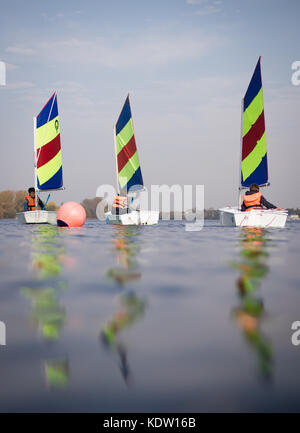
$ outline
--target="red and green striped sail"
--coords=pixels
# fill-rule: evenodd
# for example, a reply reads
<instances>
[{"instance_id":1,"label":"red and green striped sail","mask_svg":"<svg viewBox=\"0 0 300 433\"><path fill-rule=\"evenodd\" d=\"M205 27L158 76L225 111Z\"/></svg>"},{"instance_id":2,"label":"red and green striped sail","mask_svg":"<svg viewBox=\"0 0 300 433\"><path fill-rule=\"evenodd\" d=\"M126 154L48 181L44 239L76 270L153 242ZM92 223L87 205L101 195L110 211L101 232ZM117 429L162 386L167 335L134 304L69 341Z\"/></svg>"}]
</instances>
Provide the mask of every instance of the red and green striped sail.
<instances>
[{"instance_id":1,"label":"red and green striped sail","mask_svg":"<svg viewBox=\"0 0 300 433\"><path fill-rule=\"evenodd\" d=\"M120 188L120 192L125 194L130 190L137 190L143 188L143 180L138 155L134 133L133 123L130 105L129 94L125 102L115 127L115 139L117 163L118 181Z\"/></svg>"},{"instance_id":2,"label":"red and green striped sail","mask_svg":"<svg viewBox=\"0 0 300 433\"><path fill-rule=\"evenodd\" d=\"M60 137L60 127L57 102L57 94L55 91L54 93L36 118L36 152L37 174L37 186L39 190L48 190L59 189L63 187L62 166L62 161Z\"/></svg>"},{"instance_id":3,"label":"red and green striped sail","mask_svg":"<svg viewBox=\"0 0 300 433\"><path fill-rule=\"evenodd\" d=\"M264 110L262 84L261 69L261 57L258 62L246 93L243 100L243 113L242 136L241 178L241 186L247 188L253 183L260 185L266 185L268 182L268 175L267 152L265 126Z\"/></svg>"}]
</instances>

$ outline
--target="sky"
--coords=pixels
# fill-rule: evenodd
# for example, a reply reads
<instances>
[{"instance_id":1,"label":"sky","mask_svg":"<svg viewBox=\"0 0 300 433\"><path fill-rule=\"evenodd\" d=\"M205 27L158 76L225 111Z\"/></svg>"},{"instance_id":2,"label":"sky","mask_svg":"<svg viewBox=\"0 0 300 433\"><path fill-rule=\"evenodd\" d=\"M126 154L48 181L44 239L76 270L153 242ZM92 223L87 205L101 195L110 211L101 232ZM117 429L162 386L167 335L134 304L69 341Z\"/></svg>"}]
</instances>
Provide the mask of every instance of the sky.
<instances>
[{"instance_id":1,"label":"sky","mask_svg":"<svg viewBox=\"0 0 300 433\"><path fill-rule=\"evenodd\" d=\"M58 202L95 197L99 185L116 183L113 128L126 97L129 92L140 162L145 183L148 188L153 184L205 185L205 208L236 204L240 169L241 100L247 88L259 56L262 55L262 70L270 182L271 186L263 192L268 200L281 207L300 207L299 178L300 147L299 142L300 87L292 84L292 62L300 60L299 35L300 2L296 0L105 0L51 0L11 0L7 2L0 0L0 61L6 63L6 86L0 86L0 137L1 153L0 189L24 189L33 185L33 116L37 115L55 89L58 93L65 191L54 193L53 198Z\"/></svg>"}]
</instances>

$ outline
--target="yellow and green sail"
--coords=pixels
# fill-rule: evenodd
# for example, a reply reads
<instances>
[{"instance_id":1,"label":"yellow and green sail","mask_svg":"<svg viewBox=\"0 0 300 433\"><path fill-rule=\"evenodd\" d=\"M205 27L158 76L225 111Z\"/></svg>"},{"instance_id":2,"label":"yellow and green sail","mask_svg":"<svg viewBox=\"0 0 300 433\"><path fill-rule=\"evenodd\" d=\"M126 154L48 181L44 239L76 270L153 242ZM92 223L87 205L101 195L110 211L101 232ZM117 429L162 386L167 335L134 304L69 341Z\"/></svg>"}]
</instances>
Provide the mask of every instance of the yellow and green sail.
<instances>
[{"instance_id":1,"label":"yellow and green sail","mask_svg":"<svg viewBox=\"0 0 300 433\"><path fill-rule=\"evenodd\" d=\"M57 94L55 91L54 93L36 118L36 151L37 173L37 186L39 190L46 190L59 189L63 187L62 166L62 161L60 137L60 127L57 103Z\"/></svg>"},{"instance_id":2,"label":"yellow and green sail","mask_svg":"<svg viewBox=\"0 0 300 433\"><path fill-rule=\"evenodd\" d=\"M125 102L115 127L116 154L117 160L118 181L121 192L126 194L129 190L137 190L143 188L143 181L137 149L135 140L133 124L129 98L128 96Z\"/></svg>"},{"instance_id":3,"label":"yellow and green sail","mask_svg":"<svg viewBox=\"0 0 300 433\"><path fill-rule=\"evenodd\" d=\"M241 175L241 187L248 187L253 183L260 185L266 185L268 181L267 147L266 142L264 111L261 70L261 57L258 62L243 101L243 114L242 137Z\"/></svg>"}]
</instances>

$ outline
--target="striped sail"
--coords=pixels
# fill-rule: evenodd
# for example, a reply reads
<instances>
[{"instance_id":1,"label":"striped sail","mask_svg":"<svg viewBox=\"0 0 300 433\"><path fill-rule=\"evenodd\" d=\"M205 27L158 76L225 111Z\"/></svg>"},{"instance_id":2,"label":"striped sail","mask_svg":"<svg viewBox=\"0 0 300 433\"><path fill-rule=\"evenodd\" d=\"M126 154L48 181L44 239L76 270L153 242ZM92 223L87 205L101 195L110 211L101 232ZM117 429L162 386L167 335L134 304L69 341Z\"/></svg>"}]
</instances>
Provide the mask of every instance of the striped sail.
<instances>
[{"instance_id":1,"label":"striped sail","mask_svg":"<svg viewBox=\"0 0 300 433\"><path fill-rule=\"evenodd\" d=\"M133 123L129 99L129 94L125 102L115 127L115 140L117 164L118 181L120 188L120 192L125 194L130 190L138 190L143 188L143 181L137 150L134 133Z\"/></svg>"},{"instance_id":2,"label":"striped sail","mask_svg":"<svg viewBox=\"0 0 300 433\"><path fill-rule=\"evenodd\" d=\"M246 93L243 100L242 142L241 171L241 186L247 188L253 183L260 185L266 185L268 182L268 176L267 153L263 98L261 70L261 57L258 62Z\"/></svg>"},{"instance_id":3,"label":"striped sail","mask_svg":"<svg viewBox=\"0 0 300 433\"><path fill-rule=\"evenodd\" d=\"M37 188L40 190L48 190L59 189L63 187L62 166L62 161L60 137L60 128L57 103L57 94L55 91L54 93L36 118L36 128L35 132L36 136L36 154L37 176Z\"/></svg>"}]
</instances>

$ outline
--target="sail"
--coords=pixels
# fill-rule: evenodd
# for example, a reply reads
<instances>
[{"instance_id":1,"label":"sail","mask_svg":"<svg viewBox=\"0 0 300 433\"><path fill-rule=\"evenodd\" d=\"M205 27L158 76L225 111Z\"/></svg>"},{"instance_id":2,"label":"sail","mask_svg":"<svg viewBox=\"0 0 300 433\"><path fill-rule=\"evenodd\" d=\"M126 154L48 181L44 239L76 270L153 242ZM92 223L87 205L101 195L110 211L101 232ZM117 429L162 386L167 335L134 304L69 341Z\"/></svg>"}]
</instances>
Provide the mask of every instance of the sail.
<instances>
[{"instance_id":1,"label":"sail","mask_svg":"<svg viewBox=\"0 0 300 433\"><path fill-rule=\"evenodd\" d=\"M130 105L129 97L128 95L125 102L115 127L115 140L117 164L118 181L120 188L120 192L125 194L130 190L138 190L143 188L143 180L137 151Z\"/></svg>"},{"instance_id":2,"label":"sail","mask_svg":"<svg viewBox=\"0 0 300 433\"><path fill-rule=\"evenodd\" d=\"M262 86L261 67L261 57L258 62L246 93L243 100L242 140L241 171L241 187L248 187L253 183L260 185L264 185L268 183L267 149L266 143L265 124Z\"/></svg>"},{"instance_id":3,"label":"sail","mask_svg":"<svg viewBox=\"0 0 300 433\"><path fill-rule=\"evenodd\" d=\"M62 166L62 161L60 137L60 128L57 103L57 94L55 91L54 93L36 118L36 128L35 132L36 136L36 154L37 176L37 188L40 190L48 190L59 189L63 187Z\"/></svg>"}]
</instances>

